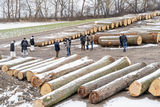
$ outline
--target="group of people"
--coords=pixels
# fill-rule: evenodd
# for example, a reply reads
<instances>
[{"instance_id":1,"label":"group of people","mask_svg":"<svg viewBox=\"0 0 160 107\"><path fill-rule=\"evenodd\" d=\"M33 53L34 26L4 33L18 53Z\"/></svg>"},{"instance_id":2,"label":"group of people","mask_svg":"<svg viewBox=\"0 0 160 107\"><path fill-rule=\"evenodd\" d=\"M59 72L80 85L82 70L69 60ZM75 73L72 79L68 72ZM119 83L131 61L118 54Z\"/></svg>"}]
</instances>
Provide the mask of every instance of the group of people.
<instances>
[{"instance_id":1,"label":"group of people","mask_svg":"<svg viewBox=\"0 0 160 107\"><path fill-rule=\"evenodd\" d=\"M29 56L28 55L28 50L29 44L27 40L26 39L25 37L21 42L20 46L21 44L21 52L23 57ZM13 40L10 45L10 56L12 57L16 57L15 44L15 40ZM33 35L30 39L30 51L33 52L34 50L35 41L34 43L34 37Z\"/></svg>"},{"instance_id":2,"label":"group of people","mask_svg":"<svg viewBox=\"0 0 160 107\"><path fill-rule=\"evenodd\" d=\"M86 46L87 51L89 48L89 43L91 46L91 50L93 50L93 35L89 36L89 35L85 36L81 36L80 40L81 42L81 50L85 50L85 44Z\"/></svg>"}]
</instances>

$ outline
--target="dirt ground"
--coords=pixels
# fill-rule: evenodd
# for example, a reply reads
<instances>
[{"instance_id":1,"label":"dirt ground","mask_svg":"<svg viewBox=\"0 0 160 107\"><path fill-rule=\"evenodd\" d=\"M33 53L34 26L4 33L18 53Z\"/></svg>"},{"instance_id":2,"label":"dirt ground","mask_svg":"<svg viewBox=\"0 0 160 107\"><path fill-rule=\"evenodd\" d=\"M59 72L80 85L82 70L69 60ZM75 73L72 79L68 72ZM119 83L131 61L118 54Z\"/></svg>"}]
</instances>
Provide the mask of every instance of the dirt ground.
<instances>
[{"instance_id":1,"label":"dirt ground","mask_svg":"<svg viewBox=\"0 0 160 107\"><path fill-rule=\"evenodd\" d=\"M78 54L82 57L87 56L92 59L93 59L96 61L103 57L103 56L108 55L112 56L113 58L118 59L124 56L129 56L127 57L131 60L132 64L140 62L144 62L147 64L148 64L159 61L160 55L160 45L148 47L140 48L129 48L128 47L127 52L123 52L123 50L122 48L118 49L119 48L116 49L100 47L101 46L96 47L92 50L88 50L82 51L81 50L79 47L80 43L79 39L72 41L71 53L74 54ZM13 90L16 88L15 94L17 92L23 92L23 95L19 97L19 103L15 104L10 104L10 106L8 107L13 107L16 105L23 104L21 103L28 102L32 102L34 98L35 99L39 97L40 97L39 90L39 89L32 87L29 82L24 81L20 81L17 79L13 77L11 77L4 73L0 72L0 94L4 93L7 90ZM46 59L48 58L55 57L55 55L54 46L48 46L46 47L37 47L35 48L35 52L29 52L29 56ZM128 91L124 91L120 93L98 104L94 105L89 103L88 99L80 99L80 98L77 94L59 103L60 104L70 99L71 99L74 101L84 101L87 105L87 107L103 107L104 103L105 103L109 100L115 97L123 96L128 98L131 99L135 99L128 96ZM9 44L12 39L16 39L16 41L18 41L22 39L24 37L17 37L19 38L2 39L0 40L0 44ZM0 54L5 55L9 55L9 47L0 47ZM62 43L59 57L67 56L66 55L66 50L64 45ZM147 97L147 98L155 100L160 101L160 99L153 97L150 95L148 94L146 94L136 99L141 99ZM8 102L9 97L5 96L7 97L1 97L0 100L0 104L7 104ZM21 51L20 53L21 48L18 46L17 45L16 50L17 56L21 56Z\"/></svg>"}]
</instances>

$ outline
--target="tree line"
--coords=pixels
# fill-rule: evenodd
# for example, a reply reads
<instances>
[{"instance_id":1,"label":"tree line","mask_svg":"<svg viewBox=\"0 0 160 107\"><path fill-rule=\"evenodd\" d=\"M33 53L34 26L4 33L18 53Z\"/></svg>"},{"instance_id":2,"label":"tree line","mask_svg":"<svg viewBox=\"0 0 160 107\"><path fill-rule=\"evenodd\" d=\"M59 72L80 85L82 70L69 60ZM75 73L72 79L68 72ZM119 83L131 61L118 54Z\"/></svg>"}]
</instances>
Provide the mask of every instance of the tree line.
<instances>
[{"instance_id":1,"label":"tree line","mask_svg":"<svg viewBox=\"0 0 160 107\"><path fill-rule=\"evenodd\" d=\"M43 19L49 18L57 20L59 19L63 19L70 20L77 19L92 18L107 17L115 15L122 15L128 13L139 13L143 12L156 10L159 9L160 5L160 0L1 0L0 3L0 10L2 14L1 18L4 19L16 19L14 20L23 19Z\"/></svg>"}]
</instances>

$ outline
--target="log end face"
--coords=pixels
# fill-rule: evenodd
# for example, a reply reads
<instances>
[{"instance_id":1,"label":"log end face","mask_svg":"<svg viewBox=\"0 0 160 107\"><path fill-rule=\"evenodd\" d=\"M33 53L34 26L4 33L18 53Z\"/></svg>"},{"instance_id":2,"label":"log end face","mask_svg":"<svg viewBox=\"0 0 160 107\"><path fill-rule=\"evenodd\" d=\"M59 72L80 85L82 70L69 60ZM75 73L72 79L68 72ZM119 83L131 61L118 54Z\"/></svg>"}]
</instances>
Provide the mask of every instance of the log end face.
<instances>
[{"instance_id":1,"label":"log end face","mask_svg":"<svg viewBox=\"0 0 160 107\"><path fill-rule=\"evenodd\" d=\"M26 74L27 81L31 81L31 80L34 75L35 74L31 71L27 71Z\"/></svg>"},{"instance_id":2,"label":"log end face","mask_svg":"<svg viewBox=\"0 0 160 107\"><path fill-rule=\"evenodd\" d=\"M18 75L18 79L21 80L25 77L24 76L22 72L19 72Z\"/></svg>"},{"instance_id":3,"label":"log end face","mask_svg":"<svg viewBox=\"0 0 160 107\"><path fill-rule=\"evenodd\" d=\"M44 96L45 95L53 91L53 90L50 84L46 83L45 83L41 86L40 90L40 94Z\"/></svg>"},{"instance_id":4,"label":"log end face","mask_svg":"<svg viewBox=\"0 0 160 107\"><path fill-rule=\"evenodd\" d=\"M87 95L85 87L81 86L80 86L77 91L78 95L82 98L85 98Z\"/></svg>"},{"instance_id":5,"label":"log end face","mask_svg":"<svg viewBox=\"0 0 160 107\"><path fill-rule=\"evenodd\" d=\"M131 61L130 60L127 56L125 57L128 63L128 65L131 65Z\"/></svg>"},{"instance_id":6,"label":"log end face","mask_svg":"<svg viewBox=\"0 0 160 107\"><path fill-rule=\"evenodd\" d=\"M19 70L18 72L18 70L14 70L13 73L14 76L17 77L18 77Z\"/></svg>"},{"instance_id":7,"label":"log end face","mask_svg":"<svg viewBox=\"0 0 160 107\"><path fill-rule=\"evenodd\" d=\"M142 38L143 37L139 36L137 38L137 45L141 45L142 43Z\"/></svg>"},{"instance_id":8,"label":"log end face","mask_svg":"<svg viewBox=\"0 0 160 107\"><path fill-rule=\"evenodd\" d=\"M154 80L151 84L148 91L154 96L160 96L160 78L158 78Z\"/></svg>"},{"instance_id":9,"label":"log end face","mask_svg":"<svg viewBox=\"0 0 160 107\"><path fill-rule=\"evenodd\" d=\"M142 86L139 82L135 81L129 86L129 92L131 96L136 97L140 95L141 94Z\"/></svg>"},{"instance_id":10,"label":"log end face","mask_svg":"<svg viewBox=\"0 0 160 107\"><path fill-rule=\"evenodd\" d=\"M93 93L92 91L89 95L89 101L93 104L95 104L99 102L99 97L98 93L93 91Z\"/></svg>"},{"instance_id":11,"label":"log end face","mask_svg":"<svg viewBox=\"0 0 160 107\"><path fill-rule=\"evenodd\" d=\"M5 72L7 72L9 69L7 65L3 65L2 67L2 71Z\"/></svg>"},{"instance_id":12,"label":"log end face","mask_svg":"<svg viewBox=\"0 0 160 107\"><path fill-rule=\"evenodd\" d=\"M42 83L41 79L37 78L39 77L33 76L31 80L31 82L32 86L39 87L43 84Z\"/></svg>"},{"instance_id":13,"label":"log end face","mask_svg":"<svg viewBox=\"0 0 160 107\"><path fill-rule=\"evenodd\" d=\"M35 100L33 103L33 107L45 107L42 100Z\"/></svg>"},{"instance_id":14,"label":"log end face","mask_svg":"<svg viewBox=\"0 0 160 107\"><path fill-rule=\"evenodd\" d=\"M7 74L11 76L13 76L13 70L9 70L8 72L7 70Z\"/></svg>"}]
</instances>

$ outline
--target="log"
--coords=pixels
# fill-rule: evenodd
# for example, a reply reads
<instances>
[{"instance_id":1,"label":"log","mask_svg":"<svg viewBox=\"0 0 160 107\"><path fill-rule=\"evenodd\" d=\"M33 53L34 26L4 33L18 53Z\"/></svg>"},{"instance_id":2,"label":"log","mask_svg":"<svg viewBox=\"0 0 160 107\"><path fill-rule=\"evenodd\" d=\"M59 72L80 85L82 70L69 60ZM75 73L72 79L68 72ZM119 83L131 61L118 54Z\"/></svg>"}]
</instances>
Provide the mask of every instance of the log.
<instances>
[{"instance_id":1,"label":"log","mask_svg":"<svg viewBox=\"0 0 160 107\"><path fill-rule=\"evenodd\" d=\"M16 71L16 69L22 68L28 65L34 64L35 63L41 61L41 59L36 59L38 60L35 60L23 63L12 67L7 71L7 75L8 73L11 77L12 76L14 75L14 71Z\"/></svg>"},{"instance_id":2,"label":"log","mask_svg":"<svg viewBox=\"0 0 160 107\"><path fill-rule=\"evenodd\" d=\"M153 81L150 86L148 91L154 96L160 96L160 77L159 77L154 80Z\"/></svg>"},{"instance_id":3,"label":"log","mask_svg":"<svg viewBox=\"0 0 160 107\"><path fill-rule=\"evenodd\" d=\"M3 72L4 72L8 71L10 67L17 66L15 65L21 64L28 61L34 60L36 58L31 57L27 57L25 58L21 58L13 60L7 62L1 63L1 68Z\"/></svg>"},{"instance_id":4,"label":"log","mask_svg":"<svg viewBox=\"0 0 160 107\"><path fill-rule=\"evenodd\" d=\"M128 58L126 57L124 57L116 61L111 64L109 64L109 65L99 69L83 76L67 84L52 92L42 97L38 100L37 99L34 103L34 107L38 105L43 106L41 107L46 106L51 106L70 96L74 94L75 92L76 94L76 92L79 87L80 86L85 83L93 80L98 78L111 72L115 71L116 68L117 70L125 67L131 64L130 63L130 62Z\"/></svg>"},{"instance_id":5,"label":"log","mask_svg":"<svg viewBox=\"0 0 160 107\"><path fill-rule=\"evenodd\" d=\"M2 55L0 55L0 59L2 59Z\"/></svg>"},{"instance_id":6,"label":"log","mask_svg":"<svg viewBox=\"0 0 160 107\"><path fill-rule=\"evenodd\" d=\"M99 38L98 43L102 46L119 46L120 44L119 36L102 36L100 37ZM130 46L135 45L141 45L142 43L142 37L138 35L130 35L128 36L127 34L128 44L128 45L132 45Z\"/></svg>"},{"instance_id":7,"label":"log","mask_svg":"<svg viewBox=\"0 0 160 107\"><path fill-rule=\"evenodd\" d=\"M153 63L149 65L147 65L147 66L135 71L128 74L111 82L97 89L92 91L89 96L89 100L90 102L95 104L96 103L100 102L105 99L113 95L126 88L135 80L139 79L153 72L158 69L159 69L160 65L160 63Z\"/></svg>"},{"instance_id":8,"label":"log","mask_svg":"<svg viewBox=\"0 0 160 107\"><path fill-rule=\"evenodd\" d=\"M9 61L15 58L9 57L6 58L2 59L1 58L0 63L1 63Z\"/></svg>"},{"instance_id":9,"label":"log","mask_svg":"<svg viewBox=\"0 0 160 107\"><path fill-rule=\"evenodd\" d=\"M36 75L32 77L31 82L32 86L39 87L45 82L47 82L54 79L66 74L70 73L71 72L81 68L90 64L94 62L93 60L89 59L87 58L89 57L85 57L80 59L69 63L61 66L56 69L43 73Z\"/></svg>"},{"instance_id":10,"label":"log","mask_svg":"<svg viewBox=\"0 0 160 107\"><path fill-rule=\"evenodd\" d=\"M27 68L23 69L25 68L21 68L21 70L18 70L18 79L22 80L23 79L26 77L26 72L30 70L37 69L48 65L56 62L62 60L66 58L64 57L54 60L54 58L48 59L38 63L38 65L36 62L35 66L31 66ZM48 62L48 60L49 60L49 61Z\"/></svg>"},{"instance_id":11,"label":"log","mask_svg":"<svg viewBox=\"0 0 160 107\"><path fill-rule=\"evenodd\" d=\"M130 64L130 60L126 57L125 57L123 58L122 58L118 60L115 62L112 63L114 64L110 64L107 66L105 66L95 71L89 72L91 73L87 74L91 76L87 78L89 79L93 78L95 79L102 76L112 72L116 70L124 67ZM82 75L79 76L79 72L75 72L77 71L73 72L72 74L65 75L61 77L46 83L46 84L43 85L43 87L41 87L41 89L54 90L72 81L77 78L84 76ZM41 90L40 91L42 94L46 92L42 90ZM45 85L46 87L46 88L44 87Z\"/></svg>"},{"instance_id":12,"label":"log","mask_svg":"<svg viewBox=\"0 0 160 107\"><path fill-rule=\"evenodd\" d=\"M42 86L40 91L41 95L44 95L52 91L54 88L50 87L52 85L48 86L48 85L53 83L56 81L60 81L61 82L58 82L62 84L59 84L59 87L66 84L67 83L73 80L86 74L98 69L107 65L113 62L115 60L110 56L106 56L102 58L96 62L83 68L77 70L71 73L65 75L61 77L57 78L57 80L56 79L52 81L44 83ZM66 80L67 78L67 81L63 81L62 79L62 83L61 80L64 76Z\"/></svg>"},{"instance_id":13,"label":"log","mask_svg":"<svg viewBox=\"0 0 160 107\"><path fill-rule=\"evenodd\" d=\"M31 79L34 75L49 71L57 68L67 63L74 61L81 58L80 57L80 56L76 54L75 54L73 55L72 55L66 58L56 62L49 65L47 65L43 67L37 69L33 69L26 72L26 77L28 81L31 81Z\"/></svg>"},{"instance_id":14,"label":"log","mask_svg":"<svg viewBox=\"0 0 160 107\"><path fill-rule=\"evenodd\" d=\"M148 75L133 82L129 87L129 91L130 95L136 97L142 95L149 87L153 80L159 77L160 75L160 69L158 69L158 70Z\"/></svg>"},{"instance_id":15,"label":"log","mask_svg":"<svg viewBox=\"0 0 160 107\"><path fill-rule=\"evenodd\" d=\"M96 89L106 84L107 84L112 81L125 75L129 73L139 69L147 65L144 63L138 63L133 65L132 65L124 68L115 72L109 74L97 79L92 81L85 84L84 84L78 88L77 92L81 98L84 98L88 96L91 92L91 91Z\"/></svg>"}]
</instances>

